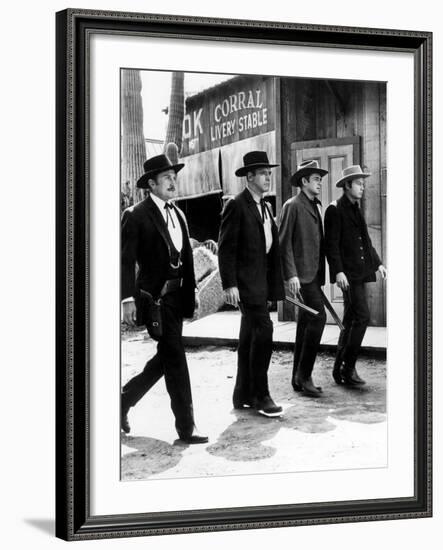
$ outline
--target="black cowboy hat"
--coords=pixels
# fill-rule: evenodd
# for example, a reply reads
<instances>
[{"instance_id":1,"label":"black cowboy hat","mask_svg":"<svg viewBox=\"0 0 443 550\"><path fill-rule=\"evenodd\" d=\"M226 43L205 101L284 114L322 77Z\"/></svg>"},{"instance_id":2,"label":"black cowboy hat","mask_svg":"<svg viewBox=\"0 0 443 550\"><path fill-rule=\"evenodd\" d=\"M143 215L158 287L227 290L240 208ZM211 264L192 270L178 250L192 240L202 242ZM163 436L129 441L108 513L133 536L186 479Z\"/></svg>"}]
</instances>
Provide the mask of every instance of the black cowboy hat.
<instances>
[{"instance_id":1,"label":"black cowboy hat","mask_svg":"<svg viewBox=\"0 0 443 550\"><path fill-rule=\"evenodd\" d=\"M257 168L263 167L267 167L272 168L280 165L276 164L270 164L266 152L260 151L252 151L244 155L243 160L244 166L236 170L235 175L239 177L246 176L247 172L252 171Z\"/></svg>"},{"instance_id":2,"label":"black cowboy hat","mask_svg":"<svg viewBox=\"0 0 443 550\"><path fill-rule=\"evenodd\" d=\"M310 174L317 173L323 178L328 172L327 170L321 169L317 160L308 160L302 162L298 165L297 170L292 176L290 181L291 185L296 186L301 186L301 181L302 177L309 177Z\"/></svg>"},{"instance_id":3,"label":"black cowboy hat","mask_svg":"<svg viewBox=\"0 0 443 550\"><path fill-rule=\"evenodd\" d=\"M155 156L145 161L143 165L145 172L138 180L136 184L138 188L149 188L148 180L152 178L156 175L164 171L172 169L177 173L184 167L183 163L172 164L169 158L166 155L162 154L161 155Z\"/></svg>"}]
</instances>

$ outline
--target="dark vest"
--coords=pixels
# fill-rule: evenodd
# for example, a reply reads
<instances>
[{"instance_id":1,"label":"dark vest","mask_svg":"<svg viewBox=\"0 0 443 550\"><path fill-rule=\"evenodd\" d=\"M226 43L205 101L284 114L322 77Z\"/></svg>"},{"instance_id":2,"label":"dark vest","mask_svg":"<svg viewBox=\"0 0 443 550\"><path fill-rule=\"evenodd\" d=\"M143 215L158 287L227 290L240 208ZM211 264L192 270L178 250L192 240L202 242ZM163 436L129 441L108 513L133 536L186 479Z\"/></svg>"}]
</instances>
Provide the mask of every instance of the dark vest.
<instances>
[{"instance_id":1,"label":"dark vest","mask_svg":"<svg viewBox=\"0 0 443 550\"><path fill-rule=\"evenodd\" d=\"M169 258L170 256L169 268L167 278L168 279L180 278L182 275L182 257L181 253L176 248L172 240L168 229L166 227L166 236L168 244ZM184 235L183 237L183 243L184 241Z\"/></svg>"}]
</instances>

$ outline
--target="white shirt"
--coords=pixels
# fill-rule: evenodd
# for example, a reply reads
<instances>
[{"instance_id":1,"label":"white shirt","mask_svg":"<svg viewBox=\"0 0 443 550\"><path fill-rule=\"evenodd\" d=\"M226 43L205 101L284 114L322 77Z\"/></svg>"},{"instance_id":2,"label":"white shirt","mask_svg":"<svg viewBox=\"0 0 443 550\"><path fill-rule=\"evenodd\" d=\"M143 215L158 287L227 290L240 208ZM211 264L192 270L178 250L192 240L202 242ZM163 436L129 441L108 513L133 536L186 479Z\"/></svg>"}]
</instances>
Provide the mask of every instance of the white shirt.
<instances>
[{"instance_id":1,"label":"white shirt","mask_svg":"<svg viewBox=\"0 0 443 550\"><path fill-rule=\"evenodd\" d=\"M267 205L266 204L265 211L265 217L263 226L264 230L266 247L266 253L268 253L272 245L273 238L272 234L272 230L271 215ZM262 218L262 208L260 202L262 197L252 190L247 186L246 186L248 190L251 194L253 198L257 205L257 208L259 212L260 218Z\"/></svg>"},{"instance_id":2,"label":"white shirt","mask_svg":"<svg viewBox=\"0 0 443 550\"><path fill-rule=\"evenodd\" d=\"M177 214L174 208L169 208L169 216L165 209L166 202L152 193L149 195L158 208L167 226L168 231L172 241L176 249L180 252L183 246L183 237L180 222L177 216Z\"/></svg>"}]
</instances>

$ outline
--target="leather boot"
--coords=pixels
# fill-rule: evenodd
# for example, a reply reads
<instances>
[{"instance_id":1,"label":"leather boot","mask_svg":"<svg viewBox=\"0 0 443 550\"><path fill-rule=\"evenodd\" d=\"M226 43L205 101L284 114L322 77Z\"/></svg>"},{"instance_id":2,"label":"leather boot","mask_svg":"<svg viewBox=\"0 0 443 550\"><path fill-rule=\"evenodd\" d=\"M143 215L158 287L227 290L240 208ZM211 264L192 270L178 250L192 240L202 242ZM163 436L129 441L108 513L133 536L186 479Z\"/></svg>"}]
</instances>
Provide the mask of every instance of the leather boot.
<instances>
[{"instance_id":1,"label":"leather boot","mask_svg":"<svg viewBox=\"0 0 443 550\"><path fill-rule=\"evenodd\" d=\"M311 375L307 376L308 373L304 373L304 377L302 374L298 374L298 370L299 357L295 360L295 353L294 356L294 363L293 367L291 380L291 384L295 392L303 392L303 384L299 381L303 379L308 383L309 387L312 385L318 392L322 393L322 388L319 386L314 386Z\"/></svg>"},{"instance_id":2,"label":"leather boot","mask_svg":"<svg viewBox=\"0 0 443 550\"><path fill-rule=\"evenodd\" d=\"M311 397L321 397L322 391L320 387L314 386L312 379L312 377L306 378L308 379L303 380L299 377L296 377L295 382L293 385L295 391L303 392L304 395Z\"/></svg>"},{"instance_id":3,"label":"leather boot","mask_svg":"<svg viewBox=\"0 0 443 550\"><path fill-rule=\"evenodd\" d=\"M336 355L332 372L332 376L335 382L339 385L343 384L342 373L343 360L344 350L344 346L342 342L344 338L343 331L341 331L337 347Z\"/></svg>"},{"instance_id":4,"label":"leather boot","mask_svg":"<svg viewBox=\"0 0 443 550\"><path fill-rule=\"evenodd\" d=\"M130 426L127 415L130 407L128 406L124 406L122 402L121 407L121 428L123 432L128 433L130 432Z\"/></svg>"},{"instance_id":5,"label":"leather boot","mask_svg":"<svg viewBox=\"0 0 443 550\"><path fill-rule=\"evenodd\" d=\"M296 376L292 378L291 382L292 388L293 386L294 391L299 392L303 391L303 389L302 384L298 381L297 376ZM321 386L315 386L312 380L312 376L307 379L307 383L313 386L318 392L322 393L323 391Z\"/></svg>"},{"instance_id":6,"label":"leather boot","mask_svg":"<svg viewBox=\"0 0 443 550\"><path fill-rule=\"evenodd\" d=\"M334 364L332 372L332 376L335 382L339 385L343 384L342 371L342 355L341 353L337 353Z\"/></svg>"},{"instance_id":7,"label":"leather boot","mask_svg":"<svg viewBox=\"0 0 443 550\"><path fill-rule=\"evenodd\" d=\"M297 376L297 365L294 364L291 377L291 384L295 392L296 391L301 391L301 387L297 384L296 380Z\"/></svg>"},{"instance_id":8,"label":"leather boot","mask_svg":"<svg viewBox=\"0 0 443 550\"><path fill-rule=\"evenodd\" d=\"M348 365L344 363L341 369L341 374L344 385L354 386L361 385L365 385L366 383L358 374L356 370L355 365Z\"/></svg>"}]
</instances>

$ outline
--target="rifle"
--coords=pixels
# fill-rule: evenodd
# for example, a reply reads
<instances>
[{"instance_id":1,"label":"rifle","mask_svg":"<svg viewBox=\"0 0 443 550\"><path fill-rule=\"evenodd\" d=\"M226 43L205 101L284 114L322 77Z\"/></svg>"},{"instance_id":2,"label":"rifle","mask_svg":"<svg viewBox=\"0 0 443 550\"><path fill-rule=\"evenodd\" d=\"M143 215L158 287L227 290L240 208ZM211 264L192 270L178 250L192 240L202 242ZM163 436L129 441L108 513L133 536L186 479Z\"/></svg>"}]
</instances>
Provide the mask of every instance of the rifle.
<instances>
[{"instance_id":1,"label":"rifle","mask_svg":"<svg viewBox=\"0 0 443 550\"><path fill-rule=\"evenodd\" d=\"M326 296L322 290L321 292L322 296L325 306L328 310L333 318L335 322L341 331L344 330L344 326L342 322L337 314L333 308L333 307ZM287 301L305 310L314 315L318 315L318 311L305 305L302 300L301 296L299 296L299 300L286 295L285 298Z\"/></svg>"},{"instance_id":2,"label":"rifle","mask_svg":"<svg viewBox=\"0 0 443 550\"><path fill-rule=\"evenodd\" d=\"M340 328L340 331L344 330L344 326L342 322L335 311L332 305L322 290L321 292L324 303L326 307L330 313L338 327Z\"/></svg>"},{"instance_id":3,"label":"rifle","mask_svg":"<svg viewBox=\"0 0 443 550\"><path fill-rule=\"evenodd\" d=\"M301 301L286 295L285 298L287 301L293 304L298 306L300 308L305 310L314 315L318 315L318 311L306 305Z\"/></svg>"}]
</instances>

